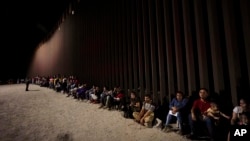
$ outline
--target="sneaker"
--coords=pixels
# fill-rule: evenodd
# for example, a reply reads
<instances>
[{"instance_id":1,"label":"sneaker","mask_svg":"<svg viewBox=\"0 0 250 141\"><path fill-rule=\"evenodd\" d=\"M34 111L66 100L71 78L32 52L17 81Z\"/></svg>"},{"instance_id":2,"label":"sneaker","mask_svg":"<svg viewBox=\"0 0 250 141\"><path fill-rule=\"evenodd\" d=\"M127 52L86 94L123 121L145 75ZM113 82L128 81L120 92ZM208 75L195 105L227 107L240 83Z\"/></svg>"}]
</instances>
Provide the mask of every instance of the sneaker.
<instances>
[{"instance_id":1,"label":"sneaker","mask_svg":"<svg viewBox=\"0 0 250 141\"><path fill-rule=\"evenodd\" d=\"M171 131L172 131L170 127L169 126L165 126L162 131L167 133Z\"/></svg>"},{"instance_id":2,"label":"sneaker","mask_svg":"<svg viewBox=\"0 0 250 141\"><path fill-rule=\"evenodd\" d=\"M152 127L154 128L160 128L162 125L162 121L157 121L157 124Z\"/></svg>"},{"instance_id":3,"label":"sneaker","mask_svg":"<svg viewBox=\"0 0 250 141\"><path fill-rule=\"evenodd\" d=\"M99 109L105 106L101 105L99 108Z\"/></svg>"}]
</instances>

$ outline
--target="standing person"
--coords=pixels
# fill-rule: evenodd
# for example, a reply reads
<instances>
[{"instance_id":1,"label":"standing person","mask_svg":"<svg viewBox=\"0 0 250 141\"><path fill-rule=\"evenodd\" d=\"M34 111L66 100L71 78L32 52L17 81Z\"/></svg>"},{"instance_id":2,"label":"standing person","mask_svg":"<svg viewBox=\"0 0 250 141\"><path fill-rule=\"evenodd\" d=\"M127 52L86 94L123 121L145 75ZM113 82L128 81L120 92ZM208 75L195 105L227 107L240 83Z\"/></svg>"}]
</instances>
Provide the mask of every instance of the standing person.
<instances>
[{"instance_id":1,"label":"standing person","mask_svg":"<svg viewBox=\"0 0 250 141\"><path fill-rule=\"evenodd\" d=\"M26 91L30 90L29 89L30 79L28 76L26 79Z\"/></svg>"}]
</instances>

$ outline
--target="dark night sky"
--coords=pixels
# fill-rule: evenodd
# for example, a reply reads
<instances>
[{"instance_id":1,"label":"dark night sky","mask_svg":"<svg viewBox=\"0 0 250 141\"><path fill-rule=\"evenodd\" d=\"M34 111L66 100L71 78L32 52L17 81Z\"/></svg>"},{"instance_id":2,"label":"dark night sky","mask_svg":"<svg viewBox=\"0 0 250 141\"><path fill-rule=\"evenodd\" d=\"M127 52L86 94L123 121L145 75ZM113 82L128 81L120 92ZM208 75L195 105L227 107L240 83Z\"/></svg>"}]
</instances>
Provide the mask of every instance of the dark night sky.
<instances>
[{"instance_id":1,"label":"dark night sky","mask_svg":"<svg viewBox=\"0 0 250 141\"><path fill-rule=\"evenodd\" d=\"M1 67L0 82L10 78L14 79L19 76L24 77L28 68L30 62L34 51L38 43L46 37L56 25L62 14L68 6L68 3L72 0L41 0L27 1L14 0L2 2L1 7L1 52L0 50Z\"/></svg>"}]
</instances>

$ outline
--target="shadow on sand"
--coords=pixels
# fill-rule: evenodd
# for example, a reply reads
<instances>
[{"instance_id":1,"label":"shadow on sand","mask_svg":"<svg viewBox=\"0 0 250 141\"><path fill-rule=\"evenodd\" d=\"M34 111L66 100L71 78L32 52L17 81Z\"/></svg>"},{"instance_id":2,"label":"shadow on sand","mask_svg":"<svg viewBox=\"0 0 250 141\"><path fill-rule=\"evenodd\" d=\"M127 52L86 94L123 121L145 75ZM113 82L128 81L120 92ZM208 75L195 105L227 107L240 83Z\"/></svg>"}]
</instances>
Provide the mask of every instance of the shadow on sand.
<instances>
[{"instance_id":1,"label":"shadow on sand","mask_svg":"<svg viewBox=\"0 0 250 141\"><path fill-rule=\"evenodd\" d=\"M30 91L41 91L39 90L27 90Z\"/></svg>"}]
</instances>

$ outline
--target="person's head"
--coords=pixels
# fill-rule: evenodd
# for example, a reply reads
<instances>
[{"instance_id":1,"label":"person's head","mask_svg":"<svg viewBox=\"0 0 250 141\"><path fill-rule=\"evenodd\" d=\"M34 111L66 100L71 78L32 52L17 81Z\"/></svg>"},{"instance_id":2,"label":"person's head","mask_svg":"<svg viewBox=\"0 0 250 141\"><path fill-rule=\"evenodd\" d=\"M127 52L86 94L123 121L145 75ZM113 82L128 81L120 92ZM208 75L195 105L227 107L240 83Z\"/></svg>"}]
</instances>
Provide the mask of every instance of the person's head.
<instances>
[{"instance_id":1,"label":"person's head","mask_svg":"<svg viewBox=\"0 0 250 141\"><path fill-rule=\"evenodd\" d=\"M241 100L240 98L240 106L244 109L246 109L248 105L247 101L246 100L242 98Z\"/></svg>"},{"instance_id":2,"label":"person's head","mask_svg":"<svg viewBox=\"0 0 250 141\"><path fill-rule=\"evenodd\" d=\"M104 86L103 89L103 91L108 91L108 87L106 86Z\"/></svg>"},{"instance_id":3,"label":"person's head","mask_svg":"<svg viewBox=\"0 0 250 141\"><path fill-rule=\"evenodd\" d=\"M99 91L99 87L97 85L95 88L96 91Z\"/></svg>"},{"instance_id":4,"label":"person's head","mask_svg":"<svg viewBox=\"0 0 250 141\"><path fill-rule=\"evenodd\" d=\"M218 110L219 108L218 109L218 104L214 102L211 102L210 105L211 109L214 110Z\"/></svg>"},{"instance_id":5,"label":"person's head","mask_svg":"<svg viewBox=\"0 0 250 141\"><path fill-rule=\"evenodd\" d=\"M185 94L181 91L177 91L176 94L176 98L179 102L180 101L183 99L184 95Z\"/></svg>"},{"instance_id":6,"label":"person's head","mask_svg":"<svg viewBox=\"0 0 250 141\"><path fill-rule=\"evenodd\" d=\"M241 116L241 120L242 124L247 125L249 125L250 119L250 112L243 112Z\"/></svg>"},{"instance_id":7,"label":"person's head","mask_svg":"<svg viewBox=\"0 0 250 141\"><path fill-rule=\"evenodd\" d=\"M130 94L130 96L132 99L136 97L136 93L133 91L131 91Z\"/></svg>"},{"instance_id":8,"label":"person's head","mask_svg":"<svg viewBox=\"0 0 250 141\"><path fill-rule=\"evenodd\" d=\"M199 97L204 100L207 99L208 95L208 90L205 88L201 88L199 91Z\"/></svg>"},{"instance_id":9,"label":"person's head","mask_svg":"<svg viewBox=\"0 0 250 141\"><path fill-rule=\"evenodd\" d=\"M151 96L150 94L146 94L144 97L144 99L146 103L150 103L152 101Z\"/></svg>"},{"instance_id":10,"label":"person's head","mask_svg":"<svg viewBox=\"0 0 250 141\"><path fill-rule=\"evenodd\" d=\"M116 91L121 87L119 86L118 85L114 87L113 91Z\"/></svg>"}]
</instances>

